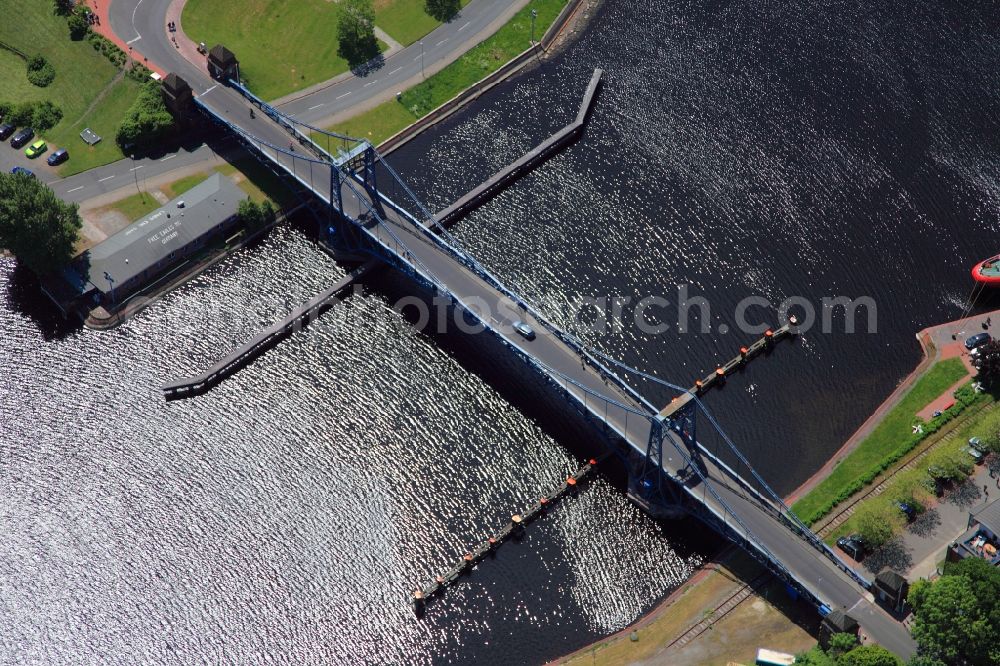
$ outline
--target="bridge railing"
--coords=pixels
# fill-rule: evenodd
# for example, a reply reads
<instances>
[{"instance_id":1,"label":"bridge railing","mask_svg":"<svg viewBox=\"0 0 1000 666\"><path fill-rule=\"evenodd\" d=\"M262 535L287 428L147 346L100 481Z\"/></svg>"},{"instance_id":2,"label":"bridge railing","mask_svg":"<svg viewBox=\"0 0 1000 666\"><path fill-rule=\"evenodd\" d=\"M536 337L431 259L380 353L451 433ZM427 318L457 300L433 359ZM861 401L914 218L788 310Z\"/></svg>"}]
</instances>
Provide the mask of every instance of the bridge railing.
<instances>
[{"instance_id":1,"label":"bridge railing","mask_svg":"<svg viewBox=\"0 0 1000 666\"><path fill-rule=\"evenodd\" d=\"M380 199L409 220L423 235L441 247L470 271L528 313L552 335L568 346L592 365L602 377L614 382L624 393L647 408L652 415L659 411L626 382L594 356L580 340L552 323L528 301L507 286L496 276L462 248L459 242L436 218L414 194L399 175L379 154L378 161L410 201L414 202L424 220L419 219L405 208L379 191ZM351 176L360 183L361 177L352 172Z\"/></svg>"},{"instance_id":2,"label":"bridge railing","mask_svg":"<svg viewBox=\"0 0 1000 666\"><path fill-rule=\"evenodd\" d=\"M871 589L872 583L845 562L817 535L803 523L785 502L770 486L749 462L718 422L698 395L692 394L692 400L698 410L707 417L710 423L742 465L750 470L751 474L770 499L767 502L757 489L752 486L728 465L697 441L698 448L719 465L732 477L762 500L761 506L783 521L789 529L796 533L833 562L838 567L866 589ZM594 352L627 371L645 379L682 393L691 391L624 364L599 352Z\"/></svg>"},{"instance_id":3,"label":"bridge railing","mask_svg":"<svg viewBox=\"0 0 1000 666\"><path fill-rule=\"evenodd\" d=\"M363 139L356 138L322 129L296 119L272 106L258 97L237 81L229 79L228 84L273 120L288 131L303 145L307 145L319 156L325 156L333 163L341 163L347 159L356 151L359 146L367 146L368 142ZM314 140L312 133L317 133L325 136L327 140L325 148ZM339 147L338 157L331 154L330 139L334 139Z\"/></svg>"}]
</instances>

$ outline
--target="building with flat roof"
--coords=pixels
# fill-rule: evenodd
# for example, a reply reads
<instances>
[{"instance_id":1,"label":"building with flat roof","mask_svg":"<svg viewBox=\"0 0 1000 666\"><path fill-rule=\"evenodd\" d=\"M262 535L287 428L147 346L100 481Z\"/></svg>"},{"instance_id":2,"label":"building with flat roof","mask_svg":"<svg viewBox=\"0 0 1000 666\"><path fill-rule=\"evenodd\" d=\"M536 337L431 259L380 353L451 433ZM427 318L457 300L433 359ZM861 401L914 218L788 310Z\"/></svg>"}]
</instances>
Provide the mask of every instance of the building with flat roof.
<instances>
[{"instance_id":1,"label":"building with flat roof","mask_svg":"<svg viewBox=\"0 0 1000 666\"><path fill-rule=\"evenodd\" d=\"M92 305L115 306L165 273L205 246L208 242L226 232L236 224L239 205L248 196L229 179L217 173L210 176L203 182L85 252L73 263L73 275L67 275L67 282L76 284L75 289Z\"/></svg>"}]
</instances>

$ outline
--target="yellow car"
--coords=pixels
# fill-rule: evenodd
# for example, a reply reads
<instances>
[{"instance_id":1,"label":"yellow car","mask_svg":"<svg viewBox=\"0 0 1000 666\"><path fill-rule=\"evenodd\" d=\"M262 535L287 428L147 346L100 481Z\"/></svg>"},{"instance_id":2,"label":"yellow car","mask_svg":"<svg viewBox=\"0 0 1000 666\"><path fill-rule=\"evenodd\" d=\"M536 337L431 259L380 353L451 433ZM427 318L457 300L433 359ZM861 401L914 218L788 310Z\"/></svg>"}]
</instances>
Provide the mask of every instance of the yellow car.
<instances>
[{"instance_id":1,"label":"yellow car","mask_svg":"<svg viewBox=\"0 0 1000 666\"><path fill-rule=\"evenodd\" d=\"M25 153L28 158L35 158L47 151L47 144L42 140L38 140L26 148Z\"/></svg>"}]
</instances>

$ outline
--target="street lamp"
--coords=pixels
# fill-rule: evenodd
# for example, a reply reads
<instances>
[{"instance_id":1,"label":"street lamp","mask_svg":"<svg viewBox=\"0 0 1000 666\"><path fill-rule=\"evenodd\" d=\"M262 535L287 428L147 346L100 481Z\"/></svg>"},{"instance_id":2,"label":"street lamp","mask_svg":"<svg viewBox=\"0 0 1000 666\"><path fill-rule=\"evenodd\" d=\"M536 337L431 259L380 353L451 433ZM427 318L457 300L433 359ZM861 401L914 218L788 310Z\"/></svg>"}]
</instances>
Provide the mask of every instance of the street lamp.
<instances>
[{"instance_id":1,"label":"street lamp","mask_svg":"<svg viewBox=\"0 0 1000 666\"><path fill-rule=\"evenodd\" d=\"M117 308L115 294L115 288L114 286L115 282L113 278L108 271L104 271L104 277L108 282L111 288L112 307L117 311Z\"/></svg>"},{"instance_id":2,"label":"street lamp","mask_svg":"<svg viewBox=\"0 0 1000 666\"><path fill-rule=\"evenodd\" d=\"M531 44L534 45L535 22L537 17L537 10L532 8L531 13Z\"/></svg>"}]
</instances>

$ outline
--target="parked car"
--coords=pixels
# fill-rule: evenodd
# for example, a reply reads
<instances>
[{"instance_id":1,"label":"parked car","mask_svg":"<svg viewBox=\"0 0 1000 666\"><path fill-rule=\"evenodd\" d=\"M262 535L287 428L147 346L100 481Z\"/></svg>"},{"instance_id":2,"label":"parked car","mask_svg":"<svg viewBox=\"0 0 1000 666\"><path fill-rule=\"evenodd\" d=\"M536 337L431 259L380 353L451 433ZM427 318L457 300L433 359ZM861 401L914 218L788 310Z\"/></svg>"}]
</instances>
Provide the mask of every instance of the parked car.
<instances>
[{"instance_id":1,"label":"parked car","mask_svg":"<svg viewBox=\"0 0 1000 666\"><path fill-rule=\"evenodd\" d=\"M836 543L838 547L856 561L860 561L864 556L866 549L866 544L863 538L858 534L853 534L846 537L840 537Z\"/></svg>"},{"instance_id":2,"label":"parked car","mask_svg":"<svg viewBox=\"0 0 1000 666\"><path fill-rule=\"evenodd\" d=\"M532 340L535 338L535 334L533 330L529 325L519 319L512 325L515 331L527 340Z\"/></svg>"},{"instance_id":3,"label":"parked car","mask_svg":"<svg viewBox=\"0 0 1000 666\"><path fill-rule=\"evenodd\" d=\"M34 131L30 128L24 128L18 132L11 138L10 145L14 148L20 148L29 142L34 136Z\"/></svg>"},{"instance_id":4,"label":"parked car","mask_svg":"<svg viewBox=\"0 0 1000 666\"><path fill-rule=\"evenodd\" d=\"M11 171L11 173L16 175L21 174L25 175L29 177L34 177L33 172L23 167L19 166L15 166Z\"/></svg>"},{"instance_id":5,"label":"parked car","mask_svg":"<svg viewBox=\"0 0 1000 666\"><path fill-rule=\"evenodd\" d=\"M970 445L965 448L965 452L971 456L976 464L982 464L985 458L985 454L978 449Z\"/></svg>"},{"instance_id":6,"label":"parked car","mask_svg":"<svg viewBox=\"0 0 1000 666\"><path fill-rule=\"evenodd\" d=\"M44 140L37 140L29 146L25 151L25 155L29 158L35 158L47 151L47 145Z\"/></svg>"},{"instance_id":7,"label":"parked car","mask_svg":"<svg viewBox=\"0 0 1000 666\"><path fill-rule=\"evenodd\" d=\"M987 445L978 437L973 437L968 440L968 444L973 448L982 453L987 453Z\"/></svg>"},{"instance_id":8,"label":"parked car","mask_svg":"<svg viewBox=\"0 0 1000 666\"><path fill-rule=\"evenodd\" d=\"M14 132L16 128L12 124L4 124L0 125L0 140L7 140Z\"/></svg>"},{"instance_id":9,"label":"parked car","mask_svg":"<svg viewBox=\"0 0 1000 666\"><path fill-rule=\"evenodd\" d=\"M898 500L893 503L904 515L908 521L912 521L916 518L917 512L916 507L904 500Z\"/></svg>"},{"instance_id":10,"label":"parked car","mask_svg":"<svg viewBox=\"0 0 1000 666\"><path fill-rule=\"evenodd\" d=\"M47 159L47 163L51 166L55 166L64 162L69 158L68 150L61 148L51 154Z\"/></svg>"},{"instance_id":11,"label":"parked car","mask_svg":"<svg viewBox=\"0 0 1000 666\"><path fill-rule=\"evenodd\" d=\"M971 351L988 343L991 341L991 337L989 333L983 332L969 337L965 342L965 346L967 350Z\"/></svg>"}]
</instances>

